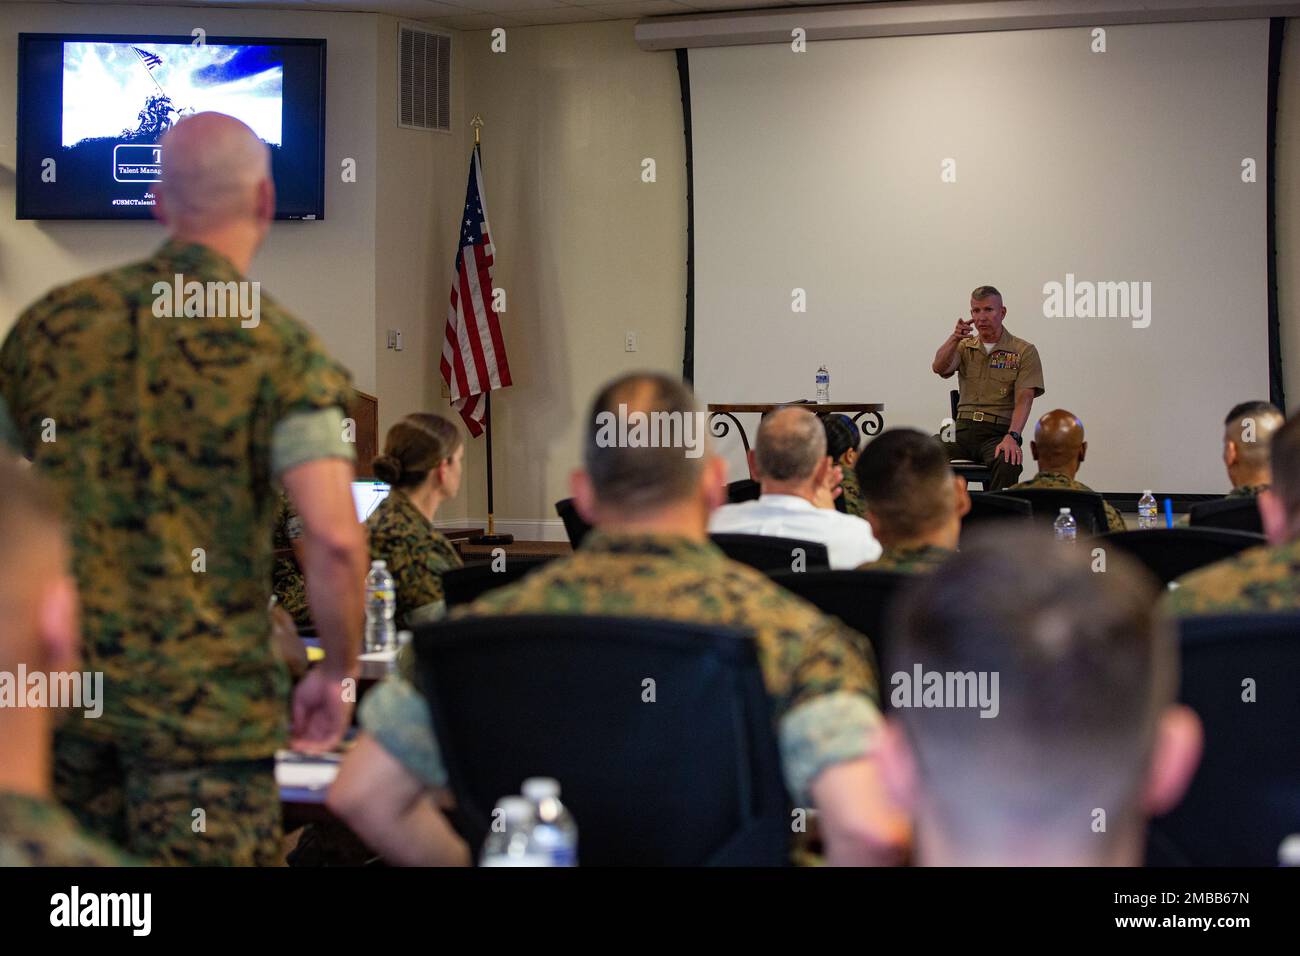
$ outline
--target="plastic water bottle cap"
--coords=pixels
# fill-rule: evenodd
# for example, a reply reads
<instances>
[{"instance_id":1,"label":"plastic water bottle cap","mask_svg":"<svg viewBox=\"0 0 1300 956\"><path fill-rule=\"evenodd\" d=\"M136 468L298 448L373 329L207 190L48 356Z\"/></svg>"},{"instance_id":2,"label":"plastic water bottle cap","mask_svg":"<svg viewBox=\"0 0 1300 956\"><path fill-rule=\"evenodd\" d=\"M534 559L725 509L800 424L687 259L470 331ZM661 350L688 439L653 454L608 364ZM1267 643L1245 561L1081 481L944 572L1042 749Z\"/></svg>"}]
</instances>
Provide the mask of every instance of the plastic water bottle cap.
<instances>
[{"instance_id":1,"label":"plastic water bottle cap","mask_svg":"<svg viewBox=\"0 0 1300 956\"><path fill-rule=\"evenodd\" d=\"M524 780L522 787L522 792L525 797L531 800L538 801L550 798L558 798L560 793L560 786L558 781L553 778L543 777L534 777Z\"/></svg>"},{"instance_id":2,"label":"plastic water bottle cap","mask_svg":"<svg viewBox=\"0 0 1300 956\"><path fill-rule=\"evenodd\" d=\"M1300 866L1300 834L1290 834L1282 841L1278 853L1280 866Z\"/></svg>"},{"instance_id":3,"label":"plastic water bottle cap","mask_svg":"<svg viewBox=\"0 0 1300 956\"><path fill-rule=\"evenodd\" d=\"M1060 510L1060 515L1070 515L1071 513L1070 508L1066 507L1062 507Z\"/></svg>"},{"instance_id":4,"label":"plastic water bottle cap","mask_svg":"<svg viewBox=\"0 0 1300 956\"><path fill-rule=\"evenodd\" d=\"M372 560L371 569L386 569L386 560Z\"/></svg>"},{"instance_id":5,"label":"plastic water bottle cap","mask_svg":"<svg viewBox=\"0 0 1300 956\"><path fill-rule=\"evenodd\" d=\"M498 803L498 808L502 810L507 820L511 822L520 822L528 819L532 813L531 803L525 798L518 796L509 796L501 799Z\"/></svg>"},{"instance_id":6,"label":"plastic water bottle cap","mask_svg":"<svg viewBox=\"0 0 1300 956\"><path fill-rule=\"evenodd\" d=\"M1153 494L1152 490L1148 489L1145 489L1143 493L1145 497L1146 496L1152 496Z\"/></svg>"}]
</instances>

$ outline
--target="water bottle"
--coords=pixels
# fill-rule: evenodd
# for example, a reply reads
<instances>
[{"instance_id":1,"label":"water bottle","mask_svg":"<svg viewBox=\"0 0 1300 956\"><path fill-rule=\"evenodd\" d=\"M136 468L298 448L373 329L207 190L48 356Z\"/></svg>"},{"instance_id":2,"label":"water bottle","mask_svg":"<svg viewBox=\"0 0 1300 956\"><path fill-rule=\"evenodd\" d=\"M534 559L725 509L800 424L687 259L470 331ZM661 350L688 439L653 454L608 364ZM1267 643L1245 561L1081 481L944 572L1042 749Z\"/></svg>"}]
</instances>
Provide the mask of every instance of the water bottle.
<instances>
[{"instance_id":1,"label":"water bottle","mask_svg":"<svg viewBox=\"0 0 1300 956\"><path fill-rule=\"evenodd\" d=\"M385 560L373 560L365 581L365 625L364 652L369 653L393 649L396 644L395 618L396 600L394 579L387 569Z\"/></svg>"},{"instance_id":2,"label":"water bottle","mask_svg":"<svg viewBox=\"0 0 1300 956\"><path fill-rule=\"evenodd\" d=\"M1156 527L1158 509L1156 500L1153 495L1150 489L1144 491L1138 503L1138 529L1150 529Z\"/></svg>"},{"instance_id":3,"label":"water bottle","mask_svg":"<svg viewBox=\"0 0 1300 956\"><path fill-rule=\"evenodd\" d=\"M817 404L827 404L830 402L829 393L829 382L830 378L829 373L825 365L823 365L817 370L816 377L816 400Z\"/></svg>"},{"instance_id":4,"label":"water bottle","mask_svg":"<svg viewBox=\"0 0 1300 956\"><path fill-rule=\"evenodd\" d=\"M1058 518L1054 522L1055 540L1075 543L1077 534L1077 525L1069 508L1061 507Z\"/></svg>"},{"instance_id":5,"label":"water bottle","mask_svg":"<svg viewBox=\"0 0 1300 956\"><path fill-rule=\"evenodd\" d=\"M538 847L550 857L550 866L567 867L577 866L577 826L569 812L559 800L560 788L559 782L552 778L534 777L523 781L522 794L532 805L535 816L533 838Z\"/></svg>"},{"instance_id":6,"label":"water bottle","mask_svg":"<svg viewBox=\"0 0 1300 956\"><path fill-rule=\"evenodd\" d=\"M517 795L500 799L493 812L491 828L483 847L480 859L480 866L552 866L550 856L541 850L534 838L536 818L533 805L528 799Z\"/></svg>"},{"instance_id":7,"label":"water bottle","mask_svg":"<svg viewBox=\"0 0 1300 956\"><path fill-rule=\"evenodd\" d=\"M1289 834L1281 843L1278 850L1279 866L1286 867L1293 867L1300 866L1300 834Z\"/></svg>"}]
</instances>

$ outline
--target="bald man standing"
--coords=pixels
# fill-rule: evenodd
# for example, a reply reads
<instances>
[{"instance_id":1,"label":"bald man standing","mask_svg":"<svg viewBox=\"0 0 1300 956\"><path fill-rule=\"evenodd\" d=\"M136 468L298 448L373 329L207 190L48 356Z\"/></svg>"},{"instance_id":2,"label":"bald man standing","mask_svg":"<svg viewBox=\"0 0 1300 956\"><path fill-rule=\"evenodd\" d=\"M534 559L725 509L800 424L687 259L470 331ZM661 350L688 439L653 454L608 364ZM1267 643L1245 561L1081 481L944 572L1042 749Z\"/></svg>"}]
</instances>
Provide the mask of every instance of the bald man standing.
<instances>
[{"instance_id":1,"label":"bald man standing","mask_svg":"<svg viewBox=\"0 0 1300 956\"><path fill-rule=\"evenodd\" d=\"M289 738L289 682L270 637L271 529L279 480L302 519L309 595L326 658L297 685L292 707L294 746L312 751L334 747L350 720L344 681L355 677L367 554L349 490L354 452L342 429L351 381L310 330L270 300L245 274L273 219L275 204L268 149L245 124L222 114L202 113L179 122L161 140L163 175L154 212L171 236L150 258L53 290L19 317L0 350L0 435L27 457L62 499L70 517L74 572L84 609L83 642L87 668L104 674L104 715L65 726L56 739L55 779L58 796L87 827L155 864L263 865L280 861L280 805L274 779L274 754Z\"/></svg>"},{"instance_id":2,"label":"bald man standing","mask_svg":"<svg viewBox=\"0 0 1300 956\"><path fill-rule=\"evenodd\" d=\"M1013 485L1009 490L1040 488L1053 488L1089 492L1094 490L1076 479L1077 473L1086 456L1087 448L1082 422L1071 412L1057 408L1045 414L1036 422L1034 438L1031 442L1031 452L1039 467L1038 473L1033 479ZM1107 519L1107 531L1122 531L1126 528L1122 516L1111 504L1103 502Z\"/></svg>"}]
</instances>

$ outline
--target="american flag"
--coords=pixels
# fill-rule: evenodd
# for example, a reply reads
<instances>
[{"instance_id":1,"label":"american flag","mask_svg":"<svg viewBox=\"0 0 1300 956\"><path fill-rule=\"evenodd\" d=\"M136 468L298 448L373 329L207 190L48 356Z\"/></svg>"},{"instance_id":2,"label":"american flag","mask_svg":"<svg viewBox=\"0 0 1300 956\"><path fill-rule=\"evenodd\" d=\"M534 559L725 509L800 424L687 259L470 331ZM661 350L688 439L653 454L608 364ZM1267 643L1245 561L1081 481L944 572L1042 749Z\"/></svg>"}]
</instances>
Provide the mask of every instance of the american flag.
<instances>
[{"instance_id":1,"label":"american flag","mask_svg":"<svg viewBox=\"0 0 1300 956\"><path fill-rule=\"evenodd\" d=\"M486 393L512 384L499 322L492 303L492 270L494 250L490 239L479 151L476 144L471 161L464 214L462 219L440 365L441 374L449 387L453 405L460 414L474 437L483 433L483 398Z\"/></svg>"},{"instance_id":2,"label":"american flag","mask_svg":"<svg viewBox=\"0 0 1300 956\"><path fill-rule=\"evenodd\" d=\"M148 70L151 71L157 66L162 63L162 59L155 54L133 46L132 49L142 61Z\"/></svg>"}]
</instances>

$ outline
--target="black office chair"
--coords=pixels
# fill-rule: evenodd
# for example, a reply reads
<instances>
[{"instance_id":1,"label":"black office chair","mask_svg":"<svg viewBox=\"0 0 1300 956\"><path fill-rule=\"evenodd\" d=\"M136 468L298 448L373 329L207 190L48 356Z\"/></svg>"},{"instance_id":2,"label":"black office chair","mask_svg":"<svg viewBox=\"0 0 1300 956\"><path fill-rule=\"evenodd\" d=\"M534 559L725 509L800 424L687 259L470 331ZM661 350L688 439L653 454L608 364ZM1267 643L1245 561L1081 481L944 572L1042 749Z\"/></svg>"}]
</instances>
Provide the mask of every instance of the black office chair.
<instances>
[{"instance_id":1,"label":"black office chair","mask_svg":"<svg viewBox=\"0 0 1300 956\"><path fill-rule=\"evenodd\" d=\"M1201 527L1197 528L1159 528L1109 533L1097 537L1095 544L1105 547L1111 545L1123 549L1145 566L1163 583L1167 584L1183 574L1232 556L1243 550L1267 543L1264 536L1241 531Z\"/></svg>"},{"instance_id":2,"label":"black office chair","mask_svg":"<svg viewBox=\"0 0 1300 956\"><path fill-rule=\"evenodd\" d=\"M433 725L456 804L451 819L476 853L487 835L494 806L502 796L518 793L523 779L537 775L555 777L579 828L578 858L581 865L784 865L790 850L790 819L770 705L752 639L733 629L637 618L538 615L468 619L424 625L416 630L417 676L431 709Z\"/></svg>"},{"instance_id":3,"label":"black office chair","mask_svg":"<svg viewBox=\"0 0 1300 956\"><path fill-rule=\"evenodd\" d=\"M1108 528L1103 499L1099 493L1052 488L1028 488L1024 489L1001 489L998 494L1028 501L1031 507L1033 519L1052 524L1059 515L1060 508L1069 507L1077 525L1077 533L1081 536L1106 533Z\"/></svg>"},{"instance_id":4,"label":"black office chair","mask_svg":"<svg viewBox=\"0 0 1300 956\"><path fill-rule=\"evenodd\" d=\"M1189 522L1191 527L1205 527L1252 532L1262 534L1263 530L1262 522L1255 496L1228 498L1204 502L1192 506L1189 512Z\"/></svg>"},{"instance_id":5,"label":"black office chair","mask_svg":"<svg viewBox=\"0 0 1300 956\"><path fill-rule=\"evenodd\" d=\"M710 539L731 559L748 565L766 573L791 571L796 560L796 549L802 549L805 570L829 569L829 558L826 544L767 535L724 533L710 534Z\"/></svg>"},{"instance_id":6,"label":"black office chair","mask_svg":"<svg viewBox=\"0 0 1300 956\"><path fill-rule=\"evenodd\" d=\"M511 584L550 561L554 557L515 557L507 556L500 570L494 570L495 561L486 561L442 572L442 581L447 609L457 606L470 603L488 591Z\"/></svg>"},{"instance_id":7,"label":"black office chair","mask_svg":"<svg viewBox=\"0 0 1300 956\"><path fill-rule=\"evenodd\" d=\"M971 510L962 518L961 531L963 535L972 529L997 521L1026 521L1032 519L1032 505L1026 500L998 493L988 492L975 492L970 494Z\"/></svg>"},{"instance_id":8,"label":"black office chair","mask_svg":"<svg viewBox=\"0 0 1300 956\"><path fill-rule=\"evenodd\" d=\"M815 606L825 613L838 618L868 640L859 648L879 673L879 665L884 659L888 617L898 593L909 583L917 579L917 575L904 572L863 570L829 570L772 574L772 580ZM881 706L887 709L887 680L881 679Z\"/></svg>"},{"instance_id":9,"label":"black office chair","mask_svg":"<svg viewBox=\"0 0 1300 956\"><path fill-rule=\"evenodd\" d=\"M1181 621L1181 700L1198 713L1205 731L1204 754L1186 796L1172 812L1151 821L1146 863L1155 866L1277 866L1279 846L1288 835L1300 833L1300 733L1300 628L1300 613L1192 617ZM1245 680L1253 681L1253 702L1245 702Z\"/></svg>"},{"instance_id":10,"label":"black office chair","mask_svg":"<svg viewBox=\"0 0 1300 956\"><path fill-rule=\"evenodd\" d=\"M727 488L728 503L740 503L746 501L755 500L761 497L761 487L759 482L751 479L741 479L728 483Z\"/></svg>"},{"instance_id":11,"label":"black office chair","mask_svg":"<svg viewBox=\"0 0 1300 956\"><path fill-rule=\"evenodd\" d=\"M568 498L555 502L555 510L563 522L567 536L572 546L576 550L588 533L592 530L592 526L586 522L578 512L573 498Z\"/></svg>"},{"instance_id":12,"label":"black office chair","mask_svg":"<svg viewBox=\"0 0 1300 956\"><path fill-rule=\"evenodd\" d=\"M973 460L967 459L957 459L950 462L954 472L964 478L969 483L979 483L982 489L987 489L991 481L992 474L991 469ZM953 423L957 421L959 397L959 390L954 389L950 391L950 412Z\"/></svg>"}]
</instances>

